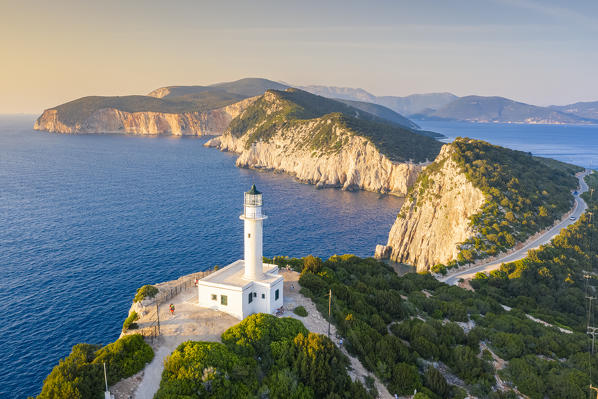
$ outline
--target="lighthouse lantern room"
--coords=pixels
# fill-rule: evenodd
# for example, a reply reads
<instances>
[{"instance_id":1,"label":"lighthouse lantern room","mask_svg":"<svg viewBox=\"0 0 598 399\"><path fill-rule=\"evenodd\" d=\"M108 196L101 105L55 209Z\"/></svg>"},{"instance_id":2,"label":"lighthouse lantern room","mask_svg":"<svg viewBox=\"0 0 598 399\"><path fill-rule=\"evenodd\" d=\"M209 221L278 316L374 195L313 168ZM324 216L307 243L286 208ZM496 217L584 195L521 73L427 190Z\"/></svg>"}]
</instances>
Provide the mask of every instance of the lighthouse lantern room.
<instances>
[{"instance_id":1,"label":"lighthouse lantern room","mask_svg":"<svg viewBox=\"0 0 598 399\"><path fill-rule=\"evenodd\" d=\"M239 218L244 221L244 260L238 260L198 281L198 291L199 305L228 313L242 320L252 313L268 313L272 314L283 305L283 277L278 274L278 268L275 264L263 264L263 222L267 217L262 210L263 202L261 194L253 184L250 190L244 193L244 203L243 213Z\"/></svg>"}]
</instances>

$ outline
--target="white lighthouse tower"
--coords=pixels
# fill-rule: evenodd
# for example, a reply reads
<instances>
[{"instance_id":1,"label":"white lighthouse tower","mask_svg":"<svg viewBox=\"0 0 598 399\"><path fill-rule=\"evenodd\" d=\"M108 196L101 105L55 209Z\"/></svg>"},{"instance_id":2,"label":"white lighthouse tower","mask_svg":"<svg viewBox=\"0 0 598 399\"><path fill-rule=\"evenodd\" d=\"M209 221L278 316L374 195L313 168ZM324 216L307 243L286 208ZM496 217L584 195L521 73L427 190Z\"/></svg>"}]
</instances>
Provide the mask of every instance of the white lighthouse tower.
<instances>
[{"instance_id":1,"label":"white lighthouse tower","mask_svg":"<svg viewBox=\"0 0 598 399\"><path fill-rule=\"evenodd\" d=\"M263 221L268 217L262 213L262 195L253 184L251 189L244 193L244 210L240 218L244 223L244 260L238 260L227 266L209 275L198 282L198 302L200 306L222 311L242 319L253 313L274 313L283 306L283 277L278 274L278 266L273 264L264 264L262 255L263 239Z\"/></svg>"},{"instance_id":2,"label":"white lighthouse tower","mask_svg":"<svg viewBox=\"0 0 598 399\"><path fill-rule=\"evenodd\" d=\"M244 212L240 217L244 222L244 256L245 266L244 277L249 280L260 280L263 276L263 235L263 221L268 217L262 213L262 193L257 190L254 183L249 191L244 193Z\"/></svg>"}]
</instances>

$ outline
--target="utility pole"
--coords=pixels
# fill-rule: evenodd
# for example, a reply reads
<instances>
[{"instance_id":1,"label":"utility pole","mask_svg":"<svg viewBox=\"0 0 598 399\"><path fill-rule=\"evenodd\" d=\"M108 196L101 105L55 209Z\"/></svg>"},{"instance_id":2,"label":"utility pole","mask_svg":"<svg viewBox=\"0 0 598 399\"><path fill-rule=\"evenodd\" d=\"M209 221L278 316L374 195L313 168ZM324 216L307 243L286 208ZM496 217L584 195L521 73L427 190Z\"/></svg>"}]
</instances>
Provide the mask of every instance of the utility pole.
<instances>
[{"instance_id":1,"label":"utility pole","mask_svg":"<svg viewBox=\"0 0 598 399\"><path fill-rule=\"evenodd\" d=\"M106 366L104 361L103 365L104 371L105 381L106 391L108 391L107 377L106 370Z\"/></svg>"},{"instance_id":2,"label":"utility pole","mask_svg":"<svg viewBox=\"0 0 598 399\"><path fill-rule=\"evenodd\" d=\"M159 310L159 303L157 298L156 297L156 301L157 319L157 323L158 335L160 335L160 327Z\"/></svg>"},{"instance_id":3,"label":"utility pole","mask_svg":"<svg viewBox=\"0 0 598 399\"><path fill-rule=\"evenodd\" d=\"M330 327L331 309L331 300L332 296L331 289L329 291L329 305L328 322L328 338L330 338Z\"/></svg>"}]
</instances>

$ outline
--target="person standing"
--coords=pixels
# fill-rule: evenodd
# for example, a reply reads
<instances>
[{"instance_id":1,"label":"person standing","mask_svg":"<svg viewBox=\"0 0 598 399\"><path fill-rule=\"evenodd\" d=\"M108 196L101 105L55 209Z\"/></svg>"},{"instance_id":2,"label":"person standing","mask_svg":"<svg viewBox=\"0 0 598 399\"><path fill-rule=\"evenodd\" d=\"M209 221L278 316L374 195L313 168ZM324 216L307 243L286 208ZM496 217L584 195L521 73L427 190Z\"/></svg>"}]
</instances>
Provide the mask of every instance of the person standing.
<instances>
[{"instance_id":1,"label":"person standing","mask_svg":"<svg viewBox=\"0 0 598 399\"><path fill-rule=\"evenodd\" d=\"M171 303L170 306L170 311L172 316L174 316L175 308L174 304Z\"/></svg>"}]
</instances>

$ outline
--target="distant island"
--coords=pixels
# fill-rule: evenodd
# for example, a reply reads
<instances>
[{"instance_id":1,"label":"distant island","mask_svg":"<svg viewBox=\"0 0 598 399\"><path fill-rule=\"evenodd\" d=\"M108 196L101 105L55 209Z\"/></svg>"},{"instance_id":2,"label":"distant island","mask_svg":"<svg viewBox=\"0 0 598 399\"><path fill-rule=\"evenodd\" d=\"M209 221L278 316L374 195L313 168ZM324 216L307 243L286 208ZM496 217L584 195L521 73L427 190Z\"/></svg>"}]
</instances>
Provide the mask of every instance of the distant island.
<instances>
[{"instance_id":1,"label":"distant island","mask_svg":"<svg viewBox=\"0 0 598 399\"><path fill-rule=\"evenodd\" d=\"M403 97L397 96L376 96L364 90L345 87L323 86L314 85L298 87L309 92L331 98L362 101L383 105L414 120L435 120L462 121L476 123L510 123L533 124L598 124L598 102L583 102L562 106L555 106L543 107L527 104L502 97L492 96L469 96L459 97L450 93L435 93L415 94Z\"/></svg>"},{"instance_id":2,"label":"distant island","mask_svg":"<svg viewBox=\"0 0 598 399\"><path fill-rule=\"evenodd\" d=\"M115 96L111 97L89 96L47 109L35 122L34 129L59 133L98 133L200 135L218 135L224 132L230 122L252 103L252 99L270 89L287 90L291 85L260 78L247 78L232 82L218 83L206 86L169 86L156 89L145 95ZM362 89L315 85L295 87L307 92L340 101L354 108L377 116L389 122L415 130L420 128L413 120L439 120L494 123L551 124L598 124L598 102L577 103L564 106L541 107L523 103L500 97L466 96L458 97L450 93L428 93L405 96L375 96Z\"/></svg>"},{"instance_id":3,"label":"distant island","mask_svg":"<svg viewBox=\"0 0 598 399\"><path fill-rule=\"evenodd\" d=\"M219 83L208 86L172 86L156 89L146 95L116 96L110 97L91 96L78 99L46 110L35 122L34 129L59 133L104 133L137 134L209 135L220 134L225 131L231 121L253 102L254 97L264 94L268 89L285 90L290 86L265 79L247 78L232 82ZM381 105L362 101L342 99L345 104L363 113L372 114L390 123L400 125L412 130L420 130L418 125L394 111ZM443 135L428 133L437 137Z\"/></svg>"}]
</instances>

